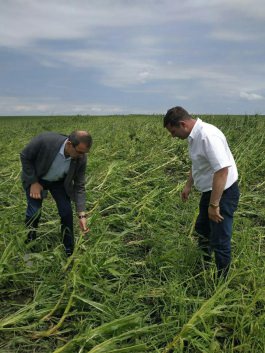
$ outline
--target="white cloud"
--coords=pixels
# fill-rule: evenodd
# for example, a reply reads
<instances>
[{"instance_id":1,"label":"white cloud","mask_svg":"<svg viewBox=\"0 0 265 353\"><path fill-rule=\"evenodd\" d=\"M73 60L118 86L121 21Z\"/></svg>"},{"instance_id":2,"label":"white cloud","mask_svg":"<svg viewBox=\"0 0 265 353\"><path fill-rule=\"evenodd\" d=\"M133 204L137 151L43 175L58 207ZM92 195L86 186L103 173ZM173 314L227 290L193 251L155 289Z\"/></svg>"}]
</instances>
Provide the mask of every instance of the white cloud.
<instances>
[{"instance_id":1,"label":"white cloud","mask_svg":"<svg viewBox=\"0 0 265 353\"><path fill-rule=\"evenodd\" d=\"M1 95L13 95L13 92L43 97L38 99L6 98L0 98L0 114L31 114L84 114L88 112L103 114L120 113L132 113L137 110L134 106L125 107L121 104L113 105L104 104L104 96L111 102L125 102L140 107L141 112L148 111L148 105L159 109L158 96L165 105L167 101L184 100L190 105L209 99L223 107L222 98L236 101L251 106L263 106L263 98L265 90L264 75L265 0L187 0L182 2L173 0L76 0L72 2L61 0L1 0L0 21L0 51L2 72L0 85ZM86 102L85 92L93 91L94 103ZM78 97L81 91L79 102L71 102L71 97ZM63 97L67 102L50 98L50 97ZM141 99L132 103L135 97Z\"/></svg>"},{"instance_id":2,"label":"white cloud","mask_svg":"<svg viewBox=\"0 0 265 353\"><path fill-rule=\"evenodd\" d=\"M0 20L1 24L0 35L0 45L14 47L29 46L40 39L54 40L94 38L98 28L124 27L149 25L154 24L163 23L167 21L166 16L161 16L161 13L167 14L163 2L141 1L136 1L132 2L103 0L99 1L94 0L86 1L77 0L71 3L60 0L55 1L51 0L42 1L40 0L29 1L11 0L1 3L1 7Z\"/></svg>"},{"instance_id":3,"label":"white cloud","mask_svg":"<svg viewBox=\"0 0 265 353\"><path fill-rule=\"evenodd\" d=\"M98 49L94 50L85 49L81 50L66 51L62 53L51 51L44 52L47 58L44 61L46 67L49 62L55 62L57 66L64 65L86 70L92 70L94 74L97 73L97 77L98 83L107 87L120 88L128 92L133 90L144 93L151 93L151 89L144 86L148 83L157 83L153 90L154 94L160 92L168 95L175 96L179 86L183 86L183 82L196 81L200 91L205 90L209 90L210 94L216 94L231 97L238 97L239 93L239 87L245 91L261 91L265 89L263 76L257 73L264 72L264 65L248 65L248 70L241 69L242 63L235 63L228 67L221 62L218 64L210 63L196 63L196 60L192 63L181 63L169 61L165 58L165 62L153 59L145 52L144 57L130 52L122 53ZM250 100L261 99L254 95ZM184 92L184 96L187 97L187 92ZM163 87L161 89L157 88L159 86ZM252 78L255 73L255 79Z\"/></svg>"},{"instance_id":4,"label":"white cloud","mask_svg":"<svg viewBox=\"0 0 265 353\"><path fill-rule=\"evenodd\" d=\"M77 50L64 52L62 56L61 53L50 53L57 61L74 67L91 69L98 72L100 82L107 86L116 87L122 87L139 83L140 84L144 83L153 77L152 71L157 67L152 62L152 60L145 60L140 57L134 56L131 53L125 54L117 52L102 50Z\"/></svg>"},{"instance_id":5,"label":"white cloud","mask_svg":"<svg viewBox=\"0 0 265 353\"><path fill-rule=\"evenodd\" d=\"M240 97L249 101L263 100L264 98L264 97L258 94L246 92L240 92Z\"/></svg>"},{"instance_id":6,"label":"white cloud","mask_svg":"<svg viewBox=\"0 0 265 353\"><path fill-rule=\"evenodd\" d=\"M210 2L207 0L185 0L186 7L190 10L196 10L198 16L202 16L204 20L208 17L208 21L212 21L211 17L208 16L210 14L215 15L213 20L219 19L237 18L247 17L250 19L261 20L265 19L265 4L263 0L211 0ZM226 17L224 18L224 14Z\"/></svg>"},{"instance_id":7,"label":"white cloud","mask_svg":"<svg viewBox=\"0 0 265 353\"><path fill-rule=\"evenodd\" d=\"M116 105L109 105L100 103L82 104L83 103L78 104L70 101L66 102L58 100L52 98L48 99L36 98L0 97L0 106L1 116L10 115L18 116L29 115L73 115L80 114L84 115L89 114L125 114L129 113L124 107Z\"/></svg>"},{"instance_id":8,"label":"white cloud","mask_svg":"<svg viewBox=\"0 0 265 353\"><path fill-rule=\"evenodd\" d=\"M132 1L116 0L92 0L88 1L78 0L67 2L63 0L24 0L10 0L1 2L0 20L1 24L0 35L0 45L11 47L31 46L35 42L42 39L47 40L62 40L95 38L98 29L111 28L140 28L144 26L161 26L176 22L182 24L188 21L194 21L204 23L211 23L214 29L220 29L219 24L225 24L226 29L231 28L242 16L248 19L265 20L265 2L261 0L214 0L210 2L205 0L191 0L184 2L169 0L156 1L152 0L136 0ZM143 34L142 43L149 43L154 41L154 37Z\"/></svg>"},{"instance_id":9,"label":"white cloud","mask_svg":"<svg viewBox=\"0 0 265 353\"><path fill-rule=\"evenodd\" d=\"M113 87L122 87L139 83L144 83L156 80L166 80L170 81L179 80L189 80L193 79L212 80L216 81L223 80L231 82L233 75L226 73L222 68L216 65L202 64L195 64L192 66L189 64L167 63L159 62L153 59L146 59L131 53L121 54L116 52L101 50L75 50L64 52L62 56L60 53L51 53L51 55L56 56L56 60L78 68L88 68L96 70L100 73L100 79L103 84Z\"/></svg>"},{"instance_id":10,"label":"white cloud","mask_svg":"<svg viewBox=\"0 0 265 353\"><path fill-rule=\"evenodd\" d=\"M258 33L260 34L255 33L251 33L247 31L244 31L241 29L237 31L233 29L229 30L223 29L217 29L212 32L210 36L215 39L219 40L235 42L242 42L249 41L258 40L262 38L265 38L265 34L263 33Z\"/></svg>"}]
</instances>

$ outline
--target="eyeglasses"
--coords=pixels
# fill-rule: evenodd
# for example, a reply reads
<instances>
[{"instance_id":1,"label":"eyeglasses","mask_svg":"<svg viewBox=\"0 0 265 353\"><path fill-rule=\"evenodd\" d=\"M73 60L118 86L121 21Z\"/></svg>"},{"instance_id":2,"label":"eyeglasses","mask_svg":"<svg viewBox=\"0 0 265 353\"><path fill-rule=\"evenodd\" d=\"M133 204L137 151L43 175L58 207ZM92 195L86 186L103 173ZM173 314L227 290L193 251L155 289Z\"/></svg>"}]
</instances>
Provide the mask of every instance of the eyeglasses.
<instances>
[{"instance_id":1,"label":"eyeglasses","mask_svg":"<svg viewBox=\"0 0 265 353\"><path fill-rule=\"evenodd\" d=\"M80 155L83 155L87 153L87 150L86 152L82 151L78 151L76 148L76 146L72 145L76 153Z\"/></svg>"}]
</instances>

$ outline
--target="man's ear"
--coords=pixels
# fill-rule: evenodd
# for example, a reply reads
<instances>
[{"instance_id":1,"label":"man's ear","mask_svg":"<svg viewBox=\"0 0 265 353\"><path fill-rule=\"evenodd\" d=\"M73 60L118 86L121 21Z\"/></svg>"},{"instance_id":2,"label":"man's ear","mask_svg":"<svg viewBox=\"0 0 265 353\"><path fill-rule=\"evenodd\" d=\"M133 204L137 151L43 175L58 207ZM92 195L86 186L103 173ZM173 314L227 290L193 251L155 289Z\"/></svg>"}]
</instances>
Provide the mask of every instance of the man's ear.
<instances>
[{"instance_id":1,"label":"man's ear","mask_svg":"<svg viewBox=\"0 0 265 353\"><path fill-rule=\"evenodd\" d=\"M187 129L187 125L185 120L181 120L180 122L179 120L179 126L185 130Z\"/></svg>"},{"instance_id":2,"label":"man's ear","mask_svg":"<svg viewBox=\"0 0 265 353\"><path fill-rule=\"evenodd\" d=\"M68 152L71 145L72 145L71 141L67 140L65 146L65 151Z\"/></svg>"},{"instance_id":3,"label":"man's ear","mask_svg":"<svg viewBox=\"0 0 265 353\"><path fill-rule=\"evenodd\" d=\"M72 142L68 139L66 142L67 147L68 146L71 146L72 144Z\"/></svg>"}]
</instances>

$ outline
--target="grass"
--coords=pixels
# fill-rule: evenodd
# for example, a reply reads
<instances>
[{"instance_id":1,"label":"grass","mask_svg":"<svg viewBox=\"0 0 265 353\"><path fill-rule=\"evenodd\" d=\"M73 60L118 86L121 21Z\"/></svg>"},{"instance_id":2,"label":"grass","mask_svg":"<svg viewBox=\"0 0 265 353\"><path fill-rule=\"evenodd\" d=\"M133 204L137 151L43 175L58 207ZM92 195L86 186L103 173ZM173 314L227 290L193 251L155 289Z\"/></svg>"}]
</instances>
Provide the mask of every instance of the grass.
<instances>
[{"instance_id":1,"label":"grass","mask_svg":"<svg viewBox=\"0 0 265 353\"><path fill-rule=\"evenodd\" d=\"M213 266L207 270L202 269L193 229L200 194L194 190L188 203L181 203L179 195L190 169L186 141L173 140L163 128L161 116L87 117L69 117L1 118L0 193L1 204L0 213L0 352L72 353L151 352L157 353L206 352L265 352L265 282L264 267L265 253L264 144L265 118L260 116L204 116L204 120L213 123L222 129L226 135L238 165L241 194L240 205L235 217L233 237L233 262L228 282L216 284ZM54 201L49 196L44 203L38 239L33 250L25 245L24 214L26 203L20 180L19 152L31 137L42 131L57 131L67 134L75 129L87 129L92 133L94 143L89 159L86 181L90 234L83 237L76 225L76 246L74 254L69 260L65 257L59 233L59 221Z\"/></svg>"}]
</instances>

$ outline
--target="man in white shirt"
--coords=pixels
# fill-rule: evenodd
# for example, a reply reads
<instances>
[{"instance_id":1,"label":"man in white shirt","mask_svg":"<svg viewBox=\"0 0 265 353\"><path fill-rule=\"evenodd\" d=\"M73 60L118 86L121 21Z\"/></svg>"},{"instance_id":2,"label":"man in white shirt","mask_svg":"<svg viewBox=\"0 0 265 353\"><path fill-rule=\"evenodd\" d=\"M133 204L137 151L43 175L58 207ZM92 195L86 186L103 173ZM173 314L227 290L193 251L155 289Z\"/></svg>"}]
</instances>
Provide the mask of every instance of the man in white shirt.
<instances>
[{"instance_id":1,"label":"man in white shirt","mask_svg":"<svg viewBox=\"0 0 265 353\"><path fill-rule=\"evenodd\" d=\"M183 201L187 201L193 184L202 194L199 207L199 214L196 222L195 229L199 236L199 246L204 253L204 260L209 261L211 257L211 252L214 251L218 277L227 275L231 260L231 243L233 216L238 204L239 198L239 191L237 182L238 176L237 168L235 162L224 135L219 129L212 125L204 122L200 118L194 119L183 107L175 107L168 110L164 118L164 127L171 133L172 137L177 137L181 139L188 139L189 149L189 153L192 163L192 167L187 181L181 195Z\"/></svg>"}]
</instances>

